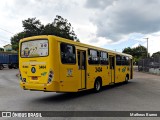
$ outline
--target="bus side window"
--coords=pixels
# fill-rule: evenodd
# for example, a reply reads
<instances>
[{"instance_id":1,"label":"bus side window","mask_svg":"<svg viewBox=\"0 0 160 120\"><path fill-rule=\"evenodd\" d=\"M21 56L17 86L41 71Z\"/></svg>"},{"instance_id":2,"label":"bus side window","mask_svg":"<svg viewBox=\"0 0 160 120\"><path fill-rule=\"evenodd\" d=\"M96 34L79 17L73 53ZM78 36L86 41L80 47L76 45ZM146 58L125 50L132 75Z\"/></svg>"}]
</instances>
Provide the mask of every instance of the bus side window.
<instances>
[{"instance_id":1,"label":"bus side window","mask_svg":"<svg viewBox=\"0 0 160 120\"><path fill-rule=\"evenodd\" d=\"M108 53L104 52L99 52L101 53L100 56L100 61L102 65L108 65Z\"/></svg>"},{"instance_id":2,"label":"bus side window","mask_svg":"<svg viewBox=\"0 0 160 120\"><path fill-rule=\"evenodd\" d=\"M126 58L127 57L123 56L121 58L121 63L122 65L126 65Z\"/></svg>"},{"instance_id":3,"label":"bus side window","mask_svg":"<svg viewBox=\"0 0 160 120\"><path fill-rule=\"evenodd\" d=\"M88 51L88 63L91 64L99 64L99 51L90 49Z\"/></svg>"},{"instance_id":4,"label":"bus side window","mask_svg":"<svg viewBox=\"0 0 160 120\"><path fill-rule=\"evenodd\" d=\"M81 69L80 62L80 52L78 50L77 54L78 58L78 68Z\"/></svg>"},{"instance_id":5,"label":"bus side window","mask_svg":"<svg viewBox=\"0 0 160 120\"><path fill-rule=\"evenodd\" d=\"M126 65L130 65L130 61L129 57L126 57Z\"/></svg>"},{"instance_id":6,"label":"bus side window","mask_svg":"<svg viewBox=\"0 0 160 120\"><path fill-rule=\"evenodd\" d=\"M121 65L121 56L120 55L116 55L116 65Z\"/></svg>"},{"instance_id":7,"label":"bus side window","mask_svg":"<svg viewBox=\"0 0 160 120\"><path fill-rule=\"evenodd\" d=\"M61 43L60 48L61 46L61 62L64 64L75 64L76 63L75 50L75 46L64 43Z\"/></svg>"},{"instance_id":8,"label":"bus side window","mask_svg":"<svg viewBox=\"0 0 160 120\"><path fill-rule=\"evenodd\" d=\"M124 65L128 66L129 64L129 57L123 56L122 57L122 65Z\"/></svg>"}]
</instances>

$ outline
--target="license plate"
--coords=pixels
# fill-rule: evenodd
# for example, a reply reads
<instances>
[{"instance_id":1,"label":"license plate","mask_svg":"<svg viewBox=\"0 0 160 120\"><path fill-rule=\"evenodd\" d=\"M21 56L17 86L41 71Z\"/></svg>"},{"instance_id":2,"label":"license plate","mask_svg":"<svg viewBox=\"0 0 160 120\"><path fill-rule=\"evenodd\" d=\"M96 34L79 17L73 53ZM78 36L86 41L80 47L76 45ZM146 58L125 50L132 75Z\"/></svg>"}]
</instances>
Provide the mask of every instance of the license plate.
<instances>
[{"instance_id":1,"label":"license plate","mask_svg":"<svg viewBox=\"0 0 160 120\"><path fill-rule=\"evenodd\" d=\"M38 77L34 76L32 76L32 80L38 80Z\"/></svg>"}]
</instances>

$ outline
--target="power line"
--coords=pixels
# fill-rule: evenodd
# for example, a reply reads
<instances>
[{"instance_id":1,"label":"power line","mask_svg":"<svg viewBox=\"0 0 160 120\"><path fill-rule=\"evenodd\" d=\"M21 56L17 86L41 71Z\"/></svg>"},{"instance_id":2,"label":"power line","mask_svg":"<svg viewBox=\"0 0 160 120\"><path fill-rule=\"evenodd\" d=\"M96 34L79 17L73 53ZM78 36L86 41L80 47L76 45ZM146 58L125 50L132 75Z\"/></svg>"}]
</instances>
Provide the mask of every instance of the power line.
<instances>
[{"instance_id":1,"label":"power line","mask_svg":"<svg viewBox=\"0 0 160 120\"><path fill-rule=\"evenodd\" d=\"M15 34L5 29L1 28L0 29L11 34Z\"/></svg>"},{"instance_id":2,"label":"power line","mask_svg":"<svg viewBox=\"0 0 160 120\"><path fill-rule=\"evenodd\" d=\"M1 36L0 37L0 41L6 42L10 42L6 40L2 40L4 39L9 39L7 37ZM2 38L2 39L1 40L1 38Z\"/></svg>"},{"instance_id":3,"label":"power line","mask_svg":"<svg viewBox=\"0 0 160 120\"><path fill-rule=\"evenodd\" d=\"M6 43L6 42L9 43L11 41L8 41L0 39L0 41L2 41Z\"/></svg>"},{"instance_id":4,"label":"power line","mask_svg":"<svg viewBox=\"0 0 160 120\"><path fill-rule=\"evenodd\" d=\"M8 39L8 38L0 35L0 38Z\"/></svg>"}]
</instances>

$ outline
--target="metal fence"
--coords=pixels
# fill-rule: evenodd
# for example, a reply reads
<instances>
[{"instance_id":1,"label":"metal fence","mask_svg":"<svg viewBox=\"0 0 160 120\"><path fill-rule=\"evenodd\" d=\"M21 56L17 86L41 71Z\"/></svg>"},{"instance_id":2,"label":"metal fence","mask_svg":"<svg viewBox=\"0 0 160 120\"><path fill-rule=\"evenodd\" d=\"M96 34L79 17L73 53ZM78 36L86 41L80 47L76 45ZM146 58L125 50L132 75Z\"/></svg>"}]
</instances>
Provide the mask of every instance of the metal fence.
<instances>
[{"instance_id":1,"label":"metal fence","mask_svg":"<svg viewBox=\"0 0 160 120\"><path fill-rule=\"evenodd\" d=\"M160 57L155 57L153 58L149 58L141 59L138 63L138 71L140 71L149 72L151 68L158 69L160 70Z\"/></svg>"}]
</instances>

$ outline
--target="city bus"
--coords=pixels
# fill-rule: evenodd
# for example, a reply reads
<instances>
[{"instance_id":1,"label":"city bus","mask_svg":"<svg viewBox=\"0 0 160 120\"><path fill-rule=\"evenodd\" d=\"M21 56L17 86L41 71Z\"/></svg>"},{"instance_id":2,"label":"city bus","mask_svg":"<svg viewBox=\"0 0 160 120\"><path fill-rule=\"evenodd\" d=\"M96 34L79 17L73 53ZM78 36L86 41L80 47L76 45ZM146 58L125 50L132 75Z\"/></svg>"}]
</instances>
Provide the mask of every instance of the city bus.
<instances>
[{"instance_id":1,"label":"city bus","mask_svg":"<svg viewBox=\"0 0 160 120\"><path fill-rule=\"evenodd\" d=\"M25 90L29 90L57 92L76 92L86 90L93 89L97 92L99 92L103 86L117 84L115 83L126 82L133 78L133 71L132 56L130 55L97 47L70 40L63 38L51 35L43 35L39 36L35 36L26 38L20 40L19 47L19 60L20 82L20 86Z\"/></svg>"}]
</instances>

